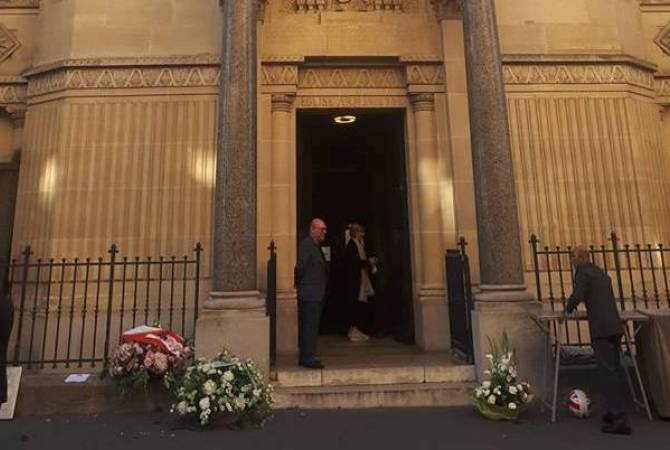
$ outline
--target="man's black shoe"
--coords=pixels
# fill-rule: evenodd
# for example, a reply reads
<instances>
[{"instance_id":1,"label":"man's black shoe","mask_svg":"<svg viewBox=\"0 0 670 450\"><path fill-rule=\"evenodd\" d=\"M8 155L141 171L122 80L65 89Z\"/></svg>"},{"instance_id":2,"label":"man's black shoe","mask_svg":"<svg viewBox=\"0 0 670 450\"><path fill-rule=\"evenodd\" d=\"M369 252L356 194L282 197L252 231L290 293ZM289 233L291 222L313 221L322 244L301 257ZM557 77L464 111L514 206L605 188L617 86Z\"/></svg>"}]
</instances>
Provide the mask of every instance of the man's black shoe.
<instances>
[{"instance_id":1,"label":"man's black shoe","mask_svg":"<svg viewBox=\"0 0 670 450\"><path fill-rule=\"evenodd\" d=\"M603 413L603 422L609 425L610 425L618 421L627 420L626 418L625 420L625 416L621 416L616 414L609 413L605 413L604 415Z\"/></svg>"},{"instance_id":2,"label":"man's black shoe","mask_svg":"<svg viewBox=\"0 0 670 450\"><path fill-rule=\"evenodd\" d=\"M300 366L311 369L323 369L324 365L318 360L314 360L310 361L304 361L300 362Z\"/></svg>"},{"instance_id":3,"label":"man's black shoe","mask_svg":"<svg viewBox=\"0 0 670 450\"><path fill-rule=\"evenodd\" d=\"M629 435L633 432L630 426L627 422L614 422L616 423L605 424L601 426L601 431L605 433L618 434L625 435Z\"/></svg>"}]
</instances>

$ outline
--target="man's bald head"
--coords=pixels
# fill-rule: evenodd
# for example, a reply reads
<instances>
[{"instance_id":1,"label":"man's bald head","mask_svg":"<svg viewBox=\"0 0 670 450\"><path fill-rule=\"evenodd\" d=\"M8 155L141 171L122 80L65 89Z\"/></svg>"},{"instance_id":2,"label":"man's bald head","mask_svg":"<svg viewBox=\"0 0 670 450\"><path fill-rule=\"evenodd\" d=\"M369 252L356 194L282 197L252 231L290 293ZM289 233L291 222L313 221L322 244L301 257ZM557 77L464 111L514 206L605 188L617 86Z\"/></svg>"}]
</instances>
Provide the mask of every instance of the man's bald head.
<instances>
[{"instance_id":1,"label":"man's bald head","mask_svg":"<svg viewBox=\"0 0 670 450\"><path fill-rule=\"evenodd\" d=\"M574 266L578 267L585 264L589 262L590 258L590 253L586 246L582 245L578 245L572 249L571 254L571 261Z\"/></svg>"},{"instance_id":2,"label":"man's bald head","mask_svg":"<svg viewBox=\"0 0 670 450\"><path fill-rule=\"evenodd\" d=\"M310 237L319 243L324 241L326 235L327 229L324 219L316 218L311 221L310 228Z\"/></svg>"}]
</instances>

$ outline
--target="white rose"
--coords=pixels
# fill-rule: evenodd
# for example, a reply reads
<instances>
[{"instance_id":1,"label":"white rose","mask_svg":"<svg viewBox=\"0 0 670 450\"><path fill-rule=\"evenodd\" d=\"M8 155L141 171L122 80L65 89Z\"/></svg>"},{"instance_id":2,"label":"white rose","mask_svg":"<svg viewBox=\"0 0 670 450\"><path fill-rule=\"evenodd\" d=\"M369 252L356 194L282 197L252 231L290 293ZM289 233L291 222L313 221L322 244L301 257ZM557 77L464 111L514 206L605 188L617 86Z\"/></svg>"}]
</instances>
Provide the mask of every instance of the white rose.
<instances>
[{"instance_id":1,"label":"white rose","mask_svg":"<svg viewBox=\"0 0 670 450\"><path fill-rule=\"evenodd\" d=\"M261 390L259 389L254 389L253 392L253 396L255 397L259 397L261 394Z\"/></svg>"},{"instance_id":2,"label":"white rose","mask_svg":"<svg viewBox=\"0 0 670 450\"><path fill-rule=\"evenodd\" d=\"M517 407L516 403L512 402L510 402L508 406L508 409L512 410L516 410L517 408Z\"/></svg>"},{"instance_id":3,"label":"white rose","mask_svg":"<svg viewBox=\"0 0 670 450\"><path fill-rule=\"evenodd\" d=\"M203 385L203 391L206 395L210 395L217 391L218 385L212 380L207 380Z\"/></svg>"},{"instance_id":4,"label":"white rose","mask_svg":"<svg viewBox=\"0 0 670 450\"><path fill-rule=\"evenodd\" d=\"M482 388L487 389L489 389L491 385L491 382L489 381L484 381L482 384Z\"/></svg>"},{"instance_id":5,"label":"white rose","mask_svg":"<svg viewBox=\"0 0 670 450\"><path fill-rule=\"evenodd\" d=\"M235 376L234 375L231 371L226 371L223 375L223 379L226 381L230 382L230 381L234 380Z\"/></svg>"},{"instance_id":6,"label":"white rose","mask_svg":"<svg viewBox=\"0 0 670 450\"><path fill-rule=\"evenodd\" d=\"M515 395L516 395L518 391L516 387L514 386L510 386L509 389L508 388L510 394Z\"/></svg>"},{"instance_id":7,"label":"white rose","mask_svg":"<svg viewBox=\"0 0 670 450\"><path fill-rule=\"evenodd\" d=\"M495 395L490 395L488 398L488 403L492 405L496 403L496 399Z\"/></svg>"},{"instance_id":8,"label":"white rose","mask_svg":"<svg viewBox=\"0 0 670 450\"><path fill-rule=\"evenodd\" d=\"M486 354L485 357L490 360L494 359L493 358L492 354Z\"/></svg>"},{"instance_id":9,"label":"white rose","mask_svg":"<svg viewBox=\"0 0 670 450\"><path fill-rule=\"evenodd\" d=\"M239 397L234 399L235 404L236 408L241 410L245 409L246 403L244 399Z\"/></svg>"},{"instance_id":10,"label":"white rose","mask_svg":"<svg viewBox=\"0 0 670 450\"><path fill-rule=\"evenodd\" d=\"M187 414L188 410L188 405L186 401L182 401L177 405L176 409L179 415L183 416Z\"/></svg>"},{"instance_id":11,"label":"white rose","mask_svg":"<svg viewBox=\"0 0 670 450\"><path fill-rule=\"evenodd\" d=\"M210 401L209 397L203 397L199 402L199 406L201 410L205 411L209 409L210 407Z\"/></svg>"},{"instance_id":12,"label":"white rose","mask_svg":"<svg viewBox=\"0 0 670 450\"><path fill-rule=\"evenodd\" d=\"M488 376L491 375L491 371L489 370L485 370L484 369L483 374Z\"/></svg>"}]
</instances>

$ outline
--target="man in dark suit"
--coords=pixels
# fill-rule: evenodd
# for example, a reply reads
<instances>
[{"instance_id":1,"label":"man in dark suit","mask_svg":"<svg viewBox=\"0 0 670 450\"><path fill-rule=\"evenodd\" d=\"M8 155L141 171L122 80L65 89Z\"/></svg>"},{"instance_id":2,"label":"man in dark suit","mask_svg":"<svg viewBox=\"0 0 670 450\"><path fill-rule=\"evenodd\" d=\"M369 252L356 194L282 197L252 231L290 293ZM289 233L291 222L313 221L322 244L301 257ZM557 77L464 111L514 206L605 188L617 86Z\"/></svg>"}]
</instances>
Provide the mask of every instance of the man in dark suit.
<instances>
[{"instance_id":1,"label":"man in dark suit","mask_svg":"<svg viewBox=\"0 0 670 450\"><path fill-rule=\"evenodd\" d=\"M294 274L298 293L299 359L299 364L304 367L314 369L320 369L325 366L317 359L317 344L321 314L325 298L328 270L324 255L321 249L321 244L325 239L327 229L324 221L318 218L311 221L309 236L302 240L299 246L298 256Z\"/></svg>"},{"instance_id":2,"label":"man in dark suit","mask_svg":"<svg viewBox=\"0 0 670 450\"><path fill-rule=\"evenodd\" d=\"M602 270L591 262L588 250L582 246L577 246L572 253L572 263L576 270L574 290L568 301L566 309L568 313L574 312L581 301L585 303L586 307L592 346L600 374L600 382L605 408L601 430L607 433L628 434L632 431L626 414L622 389L619 377L621 339L623 334L623 326L616 306L614 294L610 277Z\"/></svg>"}]
</instances>

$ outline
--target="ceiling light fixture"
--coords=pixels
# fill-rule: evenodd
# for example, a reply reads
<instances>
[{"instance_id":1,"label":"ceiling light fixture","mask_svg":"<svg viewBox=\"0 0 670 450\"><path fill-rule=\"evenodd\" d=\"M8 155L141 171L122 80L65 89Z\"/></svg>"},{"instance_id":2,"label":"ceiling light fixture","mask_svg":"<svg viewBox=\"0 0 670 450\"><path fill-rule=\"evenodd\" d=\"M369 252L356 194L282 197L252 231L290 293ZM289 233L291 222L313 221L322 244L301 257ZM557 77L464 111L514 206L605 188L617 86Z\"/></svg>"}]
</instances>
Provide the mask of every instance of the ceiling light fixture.
<instances>
[{"instance_id":1,"label":"ceiling light fixture","mask_svg":"<svg viewBox=\"0 0 670 450\"><path fill-rule=\"evenodd\" d=\"M352 115L340 115L342 116L337 116L334 118L334 122L338 124L347 124L354 123L356 120L356 116Z\"/></svg>"}]
</instances>

